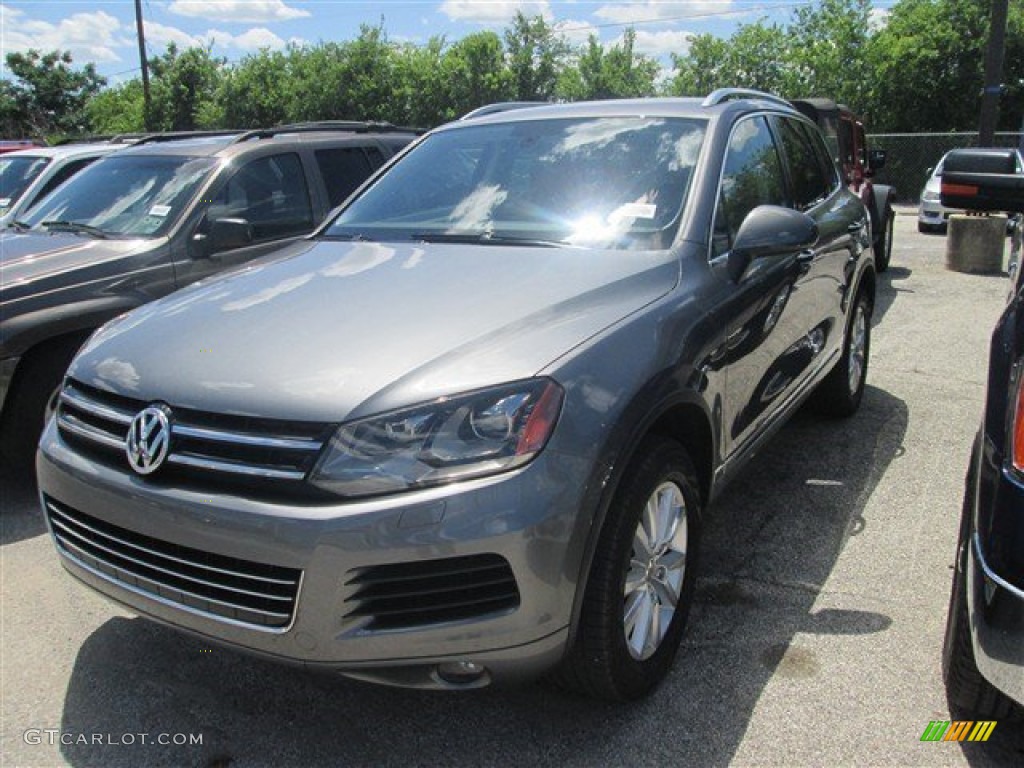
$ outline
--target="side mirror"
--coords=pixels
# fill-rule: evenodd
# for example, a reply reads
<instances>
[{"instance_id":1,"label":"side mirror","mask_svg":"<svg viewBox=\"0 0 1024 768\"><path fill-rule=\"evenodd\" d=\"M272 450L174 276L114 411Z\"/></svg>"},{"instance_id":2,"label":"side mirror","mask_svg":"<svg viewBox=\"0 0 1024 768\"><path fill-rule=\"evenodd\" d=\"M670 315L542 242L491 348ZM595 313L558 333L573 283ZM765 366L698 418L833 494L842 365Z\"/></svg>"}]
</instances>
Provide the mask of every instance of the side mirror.
<instances>
[{"instance_id":1,"label":"side mirror","mask_svg":"<svg viewBox=\"0 0 1024 768\"><path fill-rule=\"evenodd\" d=\"M246 219L236 218L219 218L211 221L207 239L207 253L213 253L243 247L252 243L254 238L252 226Z\"/></svg>"},{"instance_id":2,"label":"side mirror","mask_svg":"<svg viewBox=\"0 0 1024 768\"><path fill-rule=\"evenodd\" d=\"M755 208L747 214L740 226L727 261L727 269L731 279L738 283L749 266L756 259L795 253L809 248L816 244L819 234L816 222L807 214L779 206L763 205Z\"/></svg>"},{"instance_id":3,"label":"side mirror","mask_svg":"<svg viewBox=\"0 0 1024 768\"><path fill-rule=\"evenodd\" d=\"M927 178L930 178L934 171L934 167L928 167L926 170L925 174Z\"/></svg>"},{"instance_id":4,"label":"side mirror","mask_svg":"<svg viewBox=\"0 0 1024 768\"><path fill-rule=\"evenodd\" d=\"M885 166L887 157L887 150L874 149L869 151L868 156L870 167L876 172L883 168Z\"/></svg>"},{"instance_id":5,"label":"side mirror","mask_svg":"<svg viewBox=\"0 0 1024 768\"><path fill-rule=\"evenodd\" d=\"M1024 212L1024 174L1016 173L1016 158L1014 150L989 150L966 149L950 151L943 168L940 200L944 206L979 211Z\"/></svg>"}]
</instances>

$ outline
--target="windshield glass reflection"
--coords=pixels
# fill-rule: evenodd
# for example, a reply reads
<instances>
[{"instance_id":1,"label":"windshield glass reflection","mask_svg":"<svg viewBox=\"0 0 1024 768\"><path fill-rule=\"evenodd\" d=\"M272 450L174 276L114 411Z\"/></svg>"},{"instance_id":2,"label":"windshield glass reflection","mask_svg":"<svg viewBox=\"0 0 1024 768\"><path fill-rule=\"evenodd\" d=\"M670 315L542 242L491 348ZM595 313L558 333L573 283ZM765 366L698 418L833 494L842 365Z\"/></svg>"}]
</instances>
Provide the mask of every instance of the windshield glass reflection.
<instances>
[{"instance_id":1,"label":"windshield glass reflection","mask_svg":"<svg viewBox=\"0 0 1024 768\"><path fill-rule=\"evenodd\" d=\"M136 155L106 158L86 168L42 201L26 219L26 223L36 226L50 222L64 222L93 227L108 235L137 236L158 236L170 228L217 164L213 159L178 156L150 156Z\"/></svg>"},{"instance_id":2,"label":"windshield glass reflection","mask_svg":"<svg viewBox=\"0 0 1024 768\"><path fill-rule=\"evenodd\" d=\"M427 138L338 216L324 235L350 239L440 241L493 243L556 244L609 249L662 249L671 245L705 134L703 120L675 118L612 117L606 118L548 120L461 127L446 130Z\"/></svg>"}]
</instances>

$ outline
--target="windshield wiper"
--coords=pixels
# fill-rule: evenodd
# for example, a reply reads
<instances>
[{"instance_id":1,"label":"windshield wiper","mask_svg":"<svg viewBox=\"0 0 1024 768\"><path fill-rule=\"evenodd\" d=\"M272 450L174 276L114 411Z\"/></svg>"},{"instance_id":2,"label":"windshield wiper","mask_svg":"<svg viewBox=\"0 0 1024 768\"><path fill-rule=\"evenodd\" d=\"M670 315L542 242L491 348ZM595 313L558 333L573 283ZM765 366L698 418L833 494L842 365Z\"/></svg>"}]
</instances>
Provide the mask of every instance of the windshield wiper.
<instances>
[{"instance_id":1,"label":"windshield wiper","mask_svg":"<svg viewBox=\"0 0 1024 768\"><path fill-rule=\"evenodd\" d=\"M485 245L511 245L535 247L568 247L570 244L563 241L559 241L537 238L495 234L489 232L469 233L447 232L421 232L410 235L412 239L425 242L478 244Z\"/></svg>"},{"instance_id":2,"label":"windshield wiper","mask_svg":"<svg viewBox=\"0 0 1024 768\"><path fill-rule=\"evenodd\" d=\"M42 222L42 226L52 231L69 232L80 234L86 234L101 239L107 239L109 235L100 228L90 225L71 221L55 220L51 220Z\"/></svg>"},{"instance_id":3,"label":"windshield wiper","mask_svg":"<svg viewBox=\"0 0 1024 768\"><path fill-rule=\"evenodd\" d=\"M18 231L24 232L30 230L32 226L21 220L12 220L7 226Z\"/></svg>"},{"instance_id":4,"label":"windshield wiper","mask_svg":"<svg viewBox=\"0 0 1024 768\"><path fill-rule=\"evenodd\" d=\"M368 237L361 233L355 232L357 233L348 233L334 234L326 233L320 237L323 239L359 242L377 242L373 239Z\"/></svg>"}]
</instances>

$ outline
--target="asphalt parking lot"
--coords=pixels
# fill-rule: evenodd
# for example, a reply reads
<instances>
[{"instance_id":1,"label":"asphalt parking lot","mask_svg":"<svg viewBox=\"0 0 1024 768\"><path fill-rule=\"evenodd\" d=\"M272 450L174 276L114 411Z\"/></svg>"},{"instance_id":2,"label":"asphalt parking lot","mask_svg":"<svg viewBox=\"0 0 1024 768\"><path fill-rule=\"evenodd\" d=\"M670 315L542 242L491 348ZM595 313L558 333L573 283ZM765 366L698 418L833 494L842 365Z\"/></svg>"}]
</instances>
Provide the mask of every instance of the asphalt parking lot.
<instances>
[{"instance_id":1,"label":"asphalt parking lot","mask_svg":"<svg viewBox=\"0 0 1024 768\"><path fill-rule=\"evenodd\" d=\"M985 745L919 741L930 720L952 720L941 683L940 656L966 462L983 404L988 337L1009 289L1007 277L961 275L944 269L945 237L919 235L911 209L900 209L891 269L880 278L867 390L860 413L845 422L826 422L803 412L768 445L713 509L707 525L698 603L673 674L651 698L636 705L608 706L565 695L543 685L449 695L388 689L278 666L208 646L128 615L77 585L62 572L27 482L0 475L0 764L7 766L434 766L702 766L706 765L823 766L1004 766L1024 764L1024 722L1001 721Z\"/></svg>"}]
</instances>

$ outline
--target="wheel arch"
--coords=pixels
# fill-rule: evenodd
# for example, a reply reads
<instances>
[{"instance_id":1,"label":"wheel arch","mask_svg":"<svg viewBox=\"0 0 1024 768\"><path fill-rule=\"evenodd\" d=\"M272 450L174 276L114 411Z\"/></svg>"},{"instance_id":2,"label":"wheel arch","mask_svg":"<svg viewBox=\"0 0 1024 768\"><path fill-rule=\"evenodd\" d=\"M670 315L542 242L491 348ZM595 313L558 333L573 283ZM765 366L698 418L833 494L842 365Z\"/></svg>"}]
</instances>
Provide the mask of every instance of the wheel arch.
<instances>
[{"instance_id":1,"label":"wheel arch","mask_svg":"<svg viewBox=\"0 0 1024 768\"><path fill-rule=\"evenodd\" d=\"M637 421L632 429L614 430L606 445L605 454L610 457L600 463L606 468L595 487L601 487L597 499L588 504L593 511L579 567L571 614L567 648L571 648L574 643L592 564L608 512L628 469L637 458L639 448L649 436L656 435L673 439L679 442L688 453L696 471L702 507L706 507L714 492L713 488L717 439L710 410L702 397L696 391L687 391L661 401L658 406L648 410L646 417ZM619 423L628 425L632 408L628 408ZM617 439L624 431L628 436L626 440Z\"/></svg>"}]
</instances>

